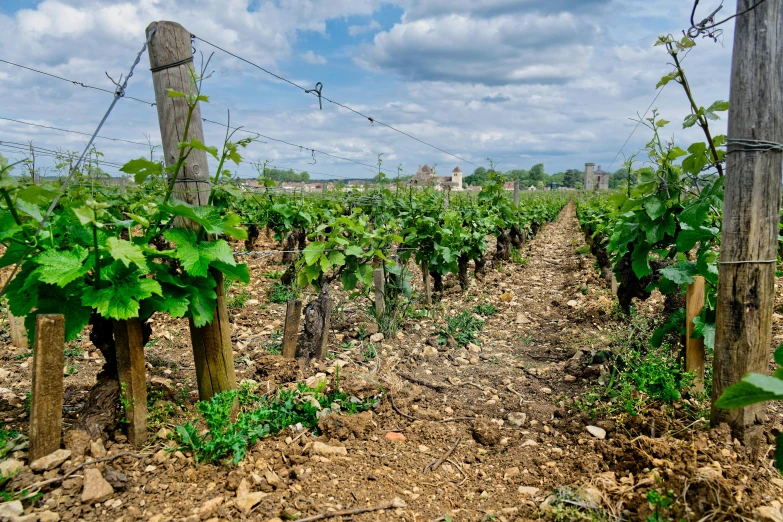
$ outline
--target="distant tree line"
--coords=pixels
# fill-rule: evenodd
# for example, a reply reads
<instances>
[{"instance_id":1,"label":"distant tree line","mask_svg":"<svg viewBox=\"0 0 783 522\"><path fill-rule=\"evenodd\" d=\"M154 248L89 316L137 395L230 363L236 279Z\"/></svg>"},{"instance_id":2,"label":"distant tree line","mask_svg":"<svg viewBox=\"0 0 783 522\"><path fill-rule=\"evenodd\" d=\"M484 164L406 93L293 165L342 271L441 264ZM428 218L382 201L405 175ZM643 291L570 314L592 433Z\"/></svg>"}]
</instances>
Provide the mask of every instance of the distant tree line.
<instances>
[{"instance_id":1,"label":"distant tree line","mask_svg":"<svg viewBox=\"0 0 783 522\"><path fill-rule=\"evenodd\" d=\"M308 172L304 171L297 173L293 169L285 170L273 168L265 168L265 177L276 182L310 182L310 176Z\"/></svg>"},{"instance_id":2,"label":"distant tree line","mask_svg":"<svg viewBox=\"0 0 783 522\"><path fill-rule=\"evenodd\" d=\"M584 171L580 169L568 169L564 171L551 174L545 172L544 164L540 163L532 166L529 170L523 169L515 169L500 173L510 181L519 181L521 188L525 189L531 186L542 188L556 182L560 186L578 189L584 188ZM483 186L489 181L489 171L483 167L478 167L469 175L463 178L465 184L473 186ZM609 188L626 187L628 180L628 171L623 166L610 175ZM634 172L631 181L632 185L636 183L636 176Z\"/></svg>"}]
</instances>

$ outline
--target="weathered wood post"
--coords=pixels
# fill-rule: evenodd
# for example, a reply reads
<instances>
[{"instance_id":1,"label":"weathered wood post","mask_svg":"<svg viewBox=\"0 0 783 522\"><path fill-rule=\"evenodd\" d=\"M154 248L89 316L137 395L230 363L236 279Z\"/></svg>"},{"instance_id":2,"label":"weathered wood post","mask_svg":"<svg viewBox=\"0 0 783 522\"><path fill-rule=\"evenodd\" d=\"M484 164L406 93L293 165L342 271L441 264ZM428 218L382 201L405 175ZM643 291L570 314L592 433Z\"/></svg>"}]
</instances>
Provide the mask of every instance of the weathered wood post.
<instances>
[{"instance_id":1,"label":"weathered wood post","mask_svg":"<svg viewBox=\"0 0 783 522\"><path fill-rule=\"evenodd\" d=\"M287 305L283 338L281 353L283 357L290 358L295 358L296 354L296 349L299 333L300 320L303 306L301 299L296 299L287 301Z\"/></svg>"},{"instance_id":2,"label":"weathered wood post","mask_svg":"<svg viewBox=\"0 0 783 522\"><path fill-rule=\"evenodd\" d=\"M190 32L176 22L160 21L148 25L146 34L157 28L156 33L150 41L149 54L165 160L167 165L176 164L179 154L178 143L190 138L204 142L200 110L197 105L189 122L188 135L184 135L188 109L184 98L169 98L167 89L188 93L191 87L192 53ZM190 328L200 399L205 400L220 392L236 388L236 379L232 352L223 274L216 270L210 270L216 282L217 304L212 323L201 327L196 327L190 319ZM192 149L175 185L173 197L193 205L208 205L210 192L209 172L205 151ZM197 230L200 226L187 220L180 220L178 224Z\"/></svg>"},{"instance_id":3,"label":"weathered wood post","mask_svg":"<svg viewBox=\"0 0 783 522\"><path fill-rule=\"evenodd\" d=\"M125 320L113 320L113 329L116 348L117 366L120 385L121 400L125 410L125 419L128 427L127 431L128 441L137 449L143 447L147 441L147 404L146 371L144 353L144 345L141 322L136 318Z\"/></svg>"},{"instance_id":4,"label":"weathered wood post","mask_svg":"<svg viewBox=\"0 0 783 522\"><path fill-rule=\"evenodd\" d=\"M515 208L519 208L519 181L515 181L513 185L513 203Z\"/></svg>"},{"instance_id":5,"label":"weathered wood post","mask_svg":"<svg viewBox=\"0 0 783 522\"><path fill-rule=\"evenodd\" d=\"M373 276L376 317L380 320L383 316L385 312L385 280L383 267L375 270L374 269Z\"/></svg>"},{"instance_id":6,"label":"weathered wood post","mask_svg":"<svg viewBox=\"0 0 783 522\"><path fill-rule=\"evenodd\" d=\"M727 421L737 438L755 448L760 439L766 408L761 404L730 410L715 408L714 403L726 388L736 383L748 372L766 373L770 358L778 221L778 206L783 160L780 149L767 152L750 150L755 140L783 143L783 18L783 3L776 1L759 3L753 10L755 0L737 0L737 12L749 10L736 18L731 79L726 173L717 306L711 420L713 426ZM736 143L731 140L748 140L752 143Z\"/></svg>"},{"instance_id":7,"label":"weathered wood post","mask_svg":"<svg viewBox=\"0 0 783 522\"><path fill-rule=\"evenodd\" d=\"M327 295L324 301L323 316L323 329L321 333L320 342L316 356L319 361L325 359L327 352L329 334L330 330L331 314L333 307L333 299Z\"/></svg>"},{"instance_id":8,"label":"weathered wood post","mask_svg":"<svg viewBox=\"0 0 783 522\"><path fill-rule=\"evenodd\" d=\"M705 279L701 276L695 276L693 283L687 285L686 290L686 343L685 368L687 372L693 372L697 375L693 387L698 391L704 391L705 357L705 347L703 338L695 339L692 336L694 329L693 319L699 317L704 307L705 291Z\"/></svg>"},{"instance_id":9,"label":"weathered wood post","mask_svg":"<svg viewBox=\"0 0 783 522\"><path fill-rule=\"evenodd\" d=\"M431 284L429 271L428 266L428 262L425 260L423 260L421 265L423 281L425 296L425 301L427 306L432 306Z\"/></svg>"},{"instance_id":10,"label":"weathered wood post","mask_svg":"<svg viewBox=\"0 0 783 522\"><path fill-rule=\"evenodd\" d=\"M36 318L36 326L34 344L29 432L29 458L30 462L60 449L62 425L62 410L64 398L63 376L65 341L65 320L62 314L38 314Z\"/></svg>"},{"instance_id":11,"label":"weathered wood post","mask_svg":"<svg viewBox=\"0 0 783 522\"><path fill-rule=\"evenodd\" d=\"M24 323L24 318L13 316L9 311L7 317L8 319L10 332L13 345L19 348L28 348L29 344Z\"/></svg>"}]
</instances>

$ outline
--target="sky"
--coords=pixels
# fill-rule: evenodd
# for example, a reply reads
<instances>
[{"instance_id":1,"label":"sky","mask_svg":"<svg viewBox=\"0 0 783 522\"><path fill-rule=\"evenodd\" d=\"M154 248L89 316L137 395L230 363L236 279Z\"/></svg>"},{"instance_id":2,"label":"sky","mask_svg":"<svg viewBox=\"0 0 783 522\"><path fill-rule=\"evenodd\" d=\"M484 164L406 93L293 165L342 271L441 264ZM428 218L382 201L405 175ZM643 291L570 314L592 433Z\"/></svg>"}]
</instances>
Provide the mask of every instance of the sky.
<instances>
[{"instance_id":1,"label":"sky","mask_svg":"<svg viewBox=\"0 0 783 522\"><path fill-rule=\"evenodd\" d=\"M380 153L386 175L411 174L425 162L444 175L458 165L467 174L492 159L503 172L543 163L548 174L583 166L588 161L614 171L650 139L650 131L640 127L617 156L636 123L656 95L656 82L672 69L664 49L652 46L660 34L681 35L689 26L691 2L680 0L339 0L0 0L0 59L113 91L110 79L125 75L143 44L147 25L156 20L178 21L193 34L309 89L322 82L324 95L443 150L435 149L325 101L321 110L316 98L196 39L196 64L212 55L204 91L211 100L201 108L203 117L225 124L230 111L231 124L302 147L261 139L242 151L246 162L233 170L242 177L257 177L251 162L309 171L313 179L372 177ZM0 117L92 134L112 100L111 94L75 85L0 62ZM119 101L100 134L143 144L100 139L95 142L106 160L120 164L150 153L146 142L161 144L156 108L127 98ZM728 22L721 42L701 38L683 63L698 105L728 99L733 23ZM0 119L0 155L21 158L7 143L29 143L50 150L82 151L88 137ZM681 123L690 110L681 86L671 82L653 105L669 123L662 134L684 145L703 138L696 129L683 130ZM146 52L129 82L126 96L155 100ZM221 147L225 128L204 122L206 144ZM696 15L706 16L720 4L720 0L703 0ZM310 147L369 166L310 152ZM38 166L51 167L54 160L38 155ZM718 17L734 14L735 5L725 5ZM714 123L715 134L725 132L725 119ZM106 166L105 171L117 176L117 168Z\"/></svg>"}]
</instances>

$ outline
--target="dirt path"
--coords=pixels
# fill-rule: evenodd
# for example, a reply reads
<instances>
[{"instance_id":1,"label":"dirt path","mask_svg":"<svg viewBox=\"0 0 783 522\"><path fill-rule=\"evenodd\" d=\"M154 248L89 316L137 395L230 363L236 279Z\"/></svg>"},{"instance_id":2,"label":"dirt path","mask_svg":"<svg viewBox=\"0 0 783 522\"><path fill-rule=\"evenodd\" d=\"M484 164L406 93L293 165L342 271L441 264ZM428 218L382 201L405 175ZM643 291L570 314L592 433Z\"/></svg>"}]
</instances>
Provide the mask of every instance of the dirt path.
<instances>
[{"instance_id":1,"label":"dirt path","mask_svg":"<svg viewBox=\"0 0 783 522\"><path fill-rule=\"evenodd\" d=\"M654 486L686 491L694 513L703 513L720 498L727 513L748 513L760 505L783 501L778 488L770 482L769 467L749 463L726 430L700 431L697 424L678 439L664 436L679 429L654 412L646 418L592 420L585 414L575 413L570 403L602 378L602 364L590 364L592 354L610 348L614 338L629 326L613 316L613 299L591 256L578 253L584 242L571 204L521 250L524 261L490 269L484 281L473 280L471 290L463 295L454 277L446 278L446 292L430 318L408 319L396 339L380 342L378 356L362 363L360 344L343 345L367 325L357 304L346 301L337 319L331 349L337 358L321 369L333 376L335 365L341 365L341 388L362 398L378 393L377 382L394 398L396 412L388 399L369 413L347 417L327 416L321 438L288 430L258 442L238 466L195 465L187 454L159 451L167 442L157 439L148 450L157 455L140 459L125 458L99 467L105 475L120 472L128 481L114 481L116 489L109 499L95 505L81 503L83 480L78 475L45 496L36 509L58 512L62 520L174 521L256 520L278 522L287 515L300 518L328 511L379 506L400 498L407 507L334 520L467 521L497 520L506 521L538 520L550 502L565 520L573 519L567 510L582 511L590 520L643 519L651 512L644 494ZM263 354L262 344L279 325L284 306L267 304L265 282L252 287L248 305L232 310L238 376L258 378L261 358L274 366L278 363ZM155 322L154 342L146 351L150 374L170 382L173 393L189 399L184 407L192 407L193 374L185 321ZM444 317L488 303L494 305L498 313L488 317L476 343L465 348L436 346L434 332ZM72 385L75 403L84 395L102 361L92 358ZM254 281L263 281L262 273L275 267L268 258L250 262ZM6 356L3 367L22 374L14 390L25 384L26 364ZM5 404L6 420L24 421L20 405ZM110 454L129 449L118 436L106 445ZM186 421L192 414L175 409L168 427ZM588 424L601 429L606 437L600 439L587 431ZM256 493L256 503L248 507L241 497ZM27 470L20 482L36 480ZM260 383L272 389L280 382ZM446 456L435 470L433 462Z\"/></svg>"}]
</instances>

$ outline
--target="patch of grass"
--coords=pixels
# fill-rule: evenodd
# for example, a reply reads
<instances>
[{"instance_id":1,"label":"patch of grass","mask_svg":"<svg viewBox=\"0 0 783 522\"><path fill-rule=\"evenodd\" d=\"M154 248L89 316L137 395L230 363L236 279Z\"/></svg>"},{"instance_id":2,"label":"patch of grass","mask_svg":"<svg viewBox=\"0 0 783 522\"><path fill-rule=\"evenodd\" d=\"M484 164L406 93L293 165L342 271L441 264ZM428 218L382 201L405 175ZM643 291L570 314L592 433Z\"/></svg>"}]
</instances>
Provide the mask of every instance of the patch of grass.
<instances>
[{"instance_id":1,"label":"patch of grass","mask_svg":"<svg viewBox=\"0 0 783 522\"><path fill-rule=\"evenodd\" d=\"M550 502L551 510L549 514L552 519L558 522L571 522L575 521L596 522L607 522L613 519L600 505L596 505L588 498L579 491L569 487L561 487L554 490L551 494L551 500Z\"/></svg>"},{"instance_id":2,"label":"patch of grass","mask_svg":"<svg viewBox=\"0 0 783 522\"><path fill-rule=\"evenodd\" d=\"M581 284L578 288L578 292L579 290L583 295L587 295L588 294L588 290L586 286L582 285Z\"/></svg>"},{"instance_id":3,"label":"patch of grass","mask_svg":"<svg viewBox=\"0 0 783 522\"><path fill-rule=\"evenodd\" d=\"M153 429L158 429L166 425L174 412L174 405L163 399L163 392L159 390L148 390L147 403L148 419L147 417L148 426Z\"/></svg>"},{"instance_id":4,"label":"patch of grass","mask_svg":"<svg viewBox=\"0 0 783 522\"><path fill-rule=\"evenodd\" d=\"M271 287L269 298L271 302L279 304L285 304L289 300L294 299L298 297L298 292L294 289L277 282Z\"/></svg>"},{"instance_id":5,"label":"patch of grass","mask_svg":"<svg viewBox=\"0 0 783 522\"><path fill-rule=\"evenodd\" d=\"M262 273L263 278L274 279L279 279L282 277L283 273L282 271L274 270L270 271L269 271Z\"/></svg>"},{"instance_id":6,"label":"patch of grass","mask_svg":"<svg viewBox=\"0 0 783 522\"><path fill-rule=\"evenodd\" d=\"M464 347L471 343L478 344L478 339L477 334L483 329L484 321L476 318L470 310L464 310L458 314L446 317L446 326L437 326L435 332L438 337L437 342L441 345L447 344L449 335L452 336L460 347Z\"/></svg>"},{"instance_id":7,"label":"patch of grass","mask_svg":"<svg viewBox=\"0 0 783 522\"><path fill-rule=\"evenodd\" d=\"M83 356L83 352L77 345L73 345L70 347L66 348L64 353L65 357L66 358L81 357Z\"/></svg>"},{"instance_id":8,"label":"patch of grass","mask_svg":"<svg viewBox=\"0 0 783 522\"><path fill-rule=\"evenodd\" d=\"M34 354L32 350L30 351L15 355L12 360L20 361L18 360L23 360L32 357Z\"/></svg>"},{"instance_id":9,"label":"patch of grass","mask_svg":"<svg viewBox=\"0 0 783 522\"><path fill-rule=\"evenodd\" d=\"M242 388L218 394L210 400L197 403L198 416L191 421L176 427L174 438L179 445L179 449L191 451L197 464L221 461L228 461L237 464L244 458L248 447L260 438L278 433L288 426L299 424L317 434L319 413L328 408L332 414L339 412L352 414L367 410L376 404L377 398L364 401L339 391L339 373L335 378L337 384L334 391L325 392L326 382L313 389L300 382L295 390L280 389L275 395L257 395L257 388ZM240 410L232 421L238 403Z\"/></svg>"},{"instance_id":10,"label":"patch of grass","mask_svg":"<svg viewBox=\"0 0 783 522\"><path fill-rule=\"evenodd\" d=\"M646 517L646 522L668 522L673 519L664 516L663 512L668 510L670 506L674 503L676 499L672 490L669 490L662 494L655 490L651 490L647 493L646 497L648 501L653 507L653 514Z\"/></svg>"},{"instance_id":11,"label":"patch of grass","mask_svg":"<svg viewBox=\"0 0 783 522\"><path fill-rule=\"evenodd\" d=\"M574 404L576 408L591 415L624 413L634 416L645 413L652 403L672 404L681 400L684 392L693 384L694 375L684 371L677 357L666 344L656 348L649 343L653 328L651 321L633 312L628 328L620 329L611 342L615 352L597 351L595 357L603 358L608 354L610 358L611 372L607 383L593 389Z\"/></svg>"},{"instance_id":12,"label":"patch of grass","mask_svg":"<svg viewBox=\"0 0 783 522\"><path fill-rule=\"evenodd\" d=\"M262 349L273 355L280 355L282 348L282 341L283 331L280 329L276 329L271 335L269 340L265 341L262 346Z\"/></svg>"},{"instance_id":13,"label":"patch of grass","mask_svg":"<svg viewBox=\"0 0 783 522\"><path fill-rule=\"evenodd\" d=\"M244 307L246 303L252 296L243 288L241 292L231 297L227 302L227 306L231 308L240 308Z\"/></svg>"},{"instance_id":14,"label":"patch of grass","mask_svg":"<svg viewBox=\"0 0 783 522\"><path fill-rule=\"evenodd\" d=\"M369 361L377 357L377 349L375 343L367 343L362 351L362 356L364 357L365 361Z\"/></svg>"},{"instance_id":15,"label":"patch of grass","mask_svg":"<svg viewBox=\"0 0 783 522\"><path fill-rule=\"evenodd\" d=\"M519 250L513 247L511 248L510 254L510 258L513 263L519 264L524 266L528 264L530 259L524 258Z\"/></svg>"},{"instance_id":16,"label":"patch of grass","mask_svg":"<svg viewBox=\"0 0 783 522\"><path fill-rule=\"evenodd\" d=\"M586 255L590 253L590 247L586 244L576 249L575 252L580 255Z\"/></svg>"},{"instance_id":17,"label":"patch of grass","mask_svg":"<svg viewBox=\"0 0 783 522\"><path fill-rule=\"evenodd\" d=\"M479 315L489 316L493 316L497 314L497 310L494 304L485 302L477 305L473 308L473 312Z\"/></svg>"},{"instance_id":18,"label":"patch of grass","mask_svg":"<svg viewBox=\"0 0 783 522\"><path fill-rule=\"evenodd\" d=\"M74 362L67 365L66 370L66 375L71 376L77 373L78 373L78 364Z\"/></svg>"}]
</instances>

